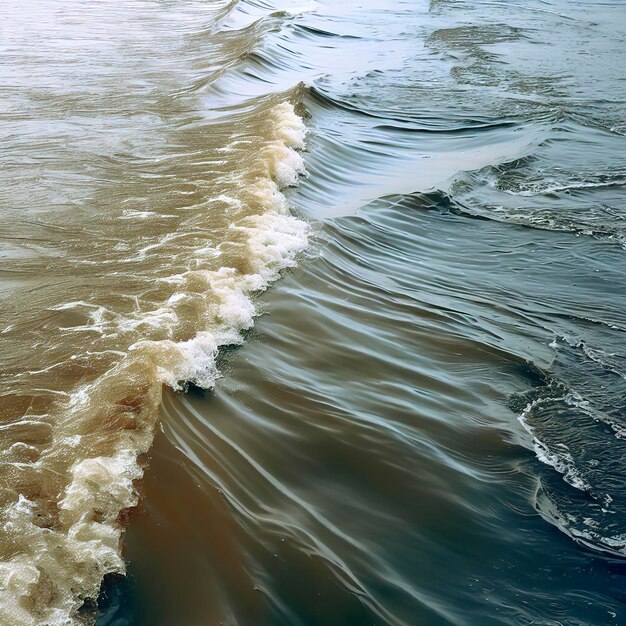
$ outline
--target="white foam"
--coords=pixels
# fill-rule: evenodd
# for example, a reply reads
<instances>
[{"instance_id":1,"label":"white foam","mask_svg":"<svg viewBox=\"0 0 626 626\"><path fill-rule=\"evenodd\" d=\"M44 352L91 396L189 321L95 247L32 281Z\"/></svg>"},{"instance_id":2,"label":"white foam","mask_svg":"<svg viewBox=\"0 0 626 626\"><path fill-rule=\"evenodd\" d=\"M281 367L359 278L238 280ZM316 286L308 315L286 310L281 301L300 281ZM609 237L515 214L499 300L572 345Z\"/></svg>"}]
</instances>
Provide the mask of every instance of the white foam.
<instances>
[{"instance_id":1,"label":"white foam","mask_svg":"<svg viewBox=\"0 0 626 626\"><path fill-rule=\"evenodd\" d=\"M573 458L568 448L565 444L561 443L556 444L554 448L548 447L537 435L534 428L529 424L528 419L529 414L535 407L543 402L544 398L540 398L528 404L518 416L519 421L527 432L531 435L533 448L538 459L543 463L552 467L563 476L563 480L572 486L582 491L591 491L592 487L582 476L576 466Z\"/></svg>"}]
</instances>

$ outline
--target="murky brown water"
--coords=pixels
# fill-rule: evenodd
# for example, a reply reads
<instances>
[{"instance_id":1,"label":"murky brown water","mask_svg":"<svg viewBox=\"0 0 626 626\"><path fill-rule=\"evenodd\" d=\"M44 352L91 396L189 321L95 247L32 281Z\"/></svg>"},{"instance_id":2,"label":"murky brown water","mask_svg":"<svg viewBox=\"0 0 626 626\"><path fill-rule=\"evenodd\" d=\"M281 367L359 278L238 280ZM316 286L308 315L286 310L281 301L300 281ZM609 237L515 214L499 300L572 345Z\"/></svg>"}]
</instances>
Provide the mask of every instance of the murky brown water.
<instances>
[{"instance_id":1,"label":"murky brown water","mask_svg":"<svg viewBox=\"0 0 626 626\"><path fill-rule=\"evenodd\" d=\"M3 180L5 253L6 297L3 303L3 344L7 357L3 371L2 491L5 525L0 542L0 553L5 561L2 610L3 620L18 623L64 623L86 596L96 594L104 573L124 570L119 553L120 512L136 503L132 482L143 474L137 457L150 448L163 382L177 388L182 381L210 387L217 376L214 361L219 345L240 343L240 332L251 326L254 310L249 294L264 289L306 244L308 226L290 215L280 189L296 183L304 165L295 150L303 148L304 125L293 109L296 91L259 98L250 109L210 123L204 117L198 71L212 61L221 73L259 37L254 27L234 38L232 30L220 29L229 7L199 3L176 9L157 3L128 3L115 8L78 2L56 7L47 2L30 5L25 21L19 5L12 6L4 35L6 110Z\"/></svg>"},{"instance_id":2,"label":"murky brown water","mask_svg":"<svg viewBox=\"0 0 626 626\"><path fill-rule=\"evenodd\" d=\"M213 624L619 624L626 616L624 585L625 520L623 395L626 390L624 295L624 89L620 74L624 11L619 3L500 2L300 1L56 3L7 1L2 20L1 288L1 438L0 623L194 626Z\"/></svg>"}]
</instances>

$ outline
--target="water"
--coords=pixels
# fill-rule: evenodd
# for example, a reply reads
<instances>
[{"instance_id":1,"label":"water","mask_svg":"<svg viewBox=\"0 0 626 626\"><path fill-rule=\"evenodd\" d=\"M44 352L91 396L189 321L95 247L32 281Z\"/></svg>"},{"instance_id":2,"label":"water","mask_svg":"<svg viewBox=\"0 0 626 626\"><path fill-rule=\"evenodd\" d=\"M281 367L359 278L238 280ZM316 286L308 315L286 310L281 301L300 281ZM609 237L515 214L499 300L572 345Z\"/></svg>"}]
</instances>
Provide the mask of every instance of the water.
<instances>
[{"instance_id":1,"label":"water","mask_svg":"<svg viewBox=\"0 0 626 626\"><path fill-rule=\"evenodd\" d=\"M623 61L625 8L618 2L539 1L477 2L388 0L191 2L17 3L7 1L2 24L2 304L2 501L4 525L0 535L0 622L10 624L184 625L227 624L619 624L626 620L625 358L626 169Z\"/></svg>"}]
</instances>

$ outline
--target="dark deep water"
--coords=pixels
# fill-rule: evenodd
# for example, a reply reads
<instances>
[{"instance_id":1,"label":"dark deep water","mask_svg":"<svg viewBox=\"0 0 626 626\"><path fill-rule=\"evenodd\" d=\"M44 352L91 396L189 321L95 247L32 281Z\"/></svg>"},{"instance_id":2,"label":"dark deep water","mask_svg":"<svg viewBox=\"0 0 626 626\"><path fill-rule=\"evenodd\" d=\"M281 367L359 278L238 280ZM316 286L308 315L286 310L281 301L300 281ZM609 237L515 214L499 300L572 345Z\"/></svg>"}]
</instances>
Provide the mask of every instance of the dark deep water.
<instances>
[{"instance_id":1,"label":"dark deep water","mask_svg":"<svg viewBox=\"0 0 626 626\"><path fill-rule=\"evenodd\" d=\"M257 302L263 313L241 347L220 352L221 378L213 390L166 391L138 510L132 511L124 542L129 576L106 578L97 626L314 625L626 625L626 156L625 5L622 1L534 0L485 1L329 0L280 4L269 0L240 0L225 9L221 30L231 42L244 35L254 44L212 74L200 62L205 44L199 33L188 40L195 60L185 81L199 94L207 137L222 119L233 125L252 105L288 92L308 125L305 180L287 194L294 212L312 225L309 250ZM161 3L160 11L177 13L179 2ZM175 59L168 56L163 75L172 75Z\"/></svg>"}]
</instances>

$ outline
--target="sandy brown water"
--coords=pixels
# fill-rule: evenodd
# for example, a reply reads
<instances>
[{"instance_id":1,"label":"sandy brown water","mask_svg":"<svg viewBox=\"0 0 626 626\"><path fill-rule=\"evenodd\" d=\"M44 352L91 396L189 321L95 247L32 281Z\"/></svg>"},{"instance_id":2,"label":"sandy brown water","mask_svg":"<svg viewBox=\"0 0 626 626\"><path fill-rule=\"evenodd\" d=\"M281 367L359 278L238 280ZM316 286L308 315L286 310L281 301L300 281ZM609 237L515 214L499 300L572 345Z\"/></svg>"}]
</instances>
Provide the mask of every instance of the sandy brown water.
<instances>
[{"instance_id":1,"label":"sandy brown water","mask_svg":"<svg viewBox=\"0 0 626 626\"><path fill-rule=\"evenodd\" d=\"M200 101L203 86L192 84L201 60L193 39L206 39L221 72L259 36L252 25L234 43L229 30L218 31L229 12L228 4L187 6L174 14L158 3L132 4L111 10L102 5L34 3L25 24L19 6L11 6L5 36L6 121L3 178L6 293L3 303L2 440L1 491L4 522L0 544L3 562L0 613L6 623L73 623L84 598L96 596L103 574L125 569L120 554L121 515L137 502L133 482L142 476L142 456L150 447L163 384L211 386L216 377L215 358L219 346L241 343L241 331L251 327L254 310L250 295L266 288L306 245L308 225L290 216L281 188L295 184L304 164L295 150L304 148L304 125L294 109L297 90L258 98L246 111L233 113L230 121L205 122Z\"/></svg>"},{"instance_id":2,"label":"sandy brown water","mask_svg":"<svg viewBox=\"0 0 626 626\"><path fill-rule=\"evenodd\" d=\"M1 278L0 505L0 624L195 625L215 624L620 624L625 618L624 392L626 379L624 226L623 7L617 2L479 2L376 0L353 2L246 0L227 2L20 3L7 1L2 22Z\"/></svg>"}]
</instances>

